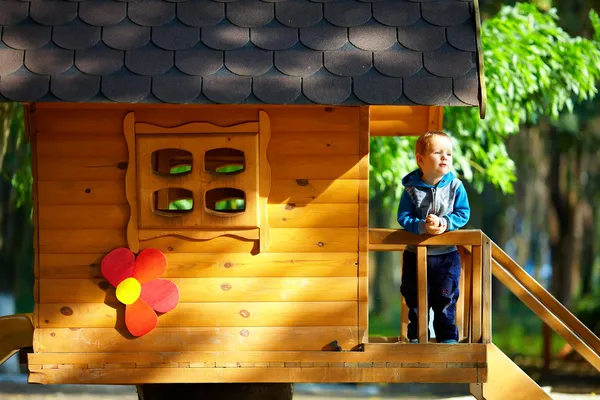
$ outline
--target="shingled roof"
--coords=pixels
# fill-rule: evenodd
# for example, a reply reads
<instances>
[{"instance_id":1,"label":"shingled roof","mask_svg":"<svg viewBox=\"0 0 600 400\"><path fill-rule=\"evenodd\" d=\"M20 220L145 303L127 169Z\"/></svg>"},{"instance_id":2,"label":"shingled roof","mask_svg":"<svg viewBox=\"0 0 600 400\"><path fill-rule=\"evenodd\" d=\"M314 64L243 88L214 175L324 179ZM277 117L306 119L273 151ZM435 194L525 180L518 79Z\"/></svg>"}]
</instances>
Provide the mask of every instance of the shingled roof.
<instances>
[{"instance_id":1,"label":"shingled roof","mask_svg":"<svg viewBox=\"0 0 600 400\"><path fill-rule=\"evenodd\" d=\"M369 104L426 105L479 105L480 81L477 49L476 14L472 0L146 0L139 1L101 0L0 0L0 101L37 101L224 104L239 103L362 105Z\"/></svg>"}]
</instances>

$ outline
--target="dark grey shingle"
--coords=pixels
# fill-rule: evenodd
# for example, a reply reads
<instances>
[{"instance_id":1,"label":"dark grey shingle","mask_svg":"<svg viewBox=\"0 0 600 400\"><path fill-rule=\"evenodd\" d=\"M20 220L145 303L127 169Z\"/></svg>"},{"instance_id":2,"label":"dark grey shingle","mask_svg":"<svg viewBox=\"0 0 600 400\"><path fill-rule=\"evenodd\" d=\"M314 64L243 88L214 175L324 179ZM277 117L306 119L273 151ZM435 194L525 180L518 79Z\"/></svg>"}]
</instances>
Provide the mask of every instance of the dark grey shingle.
<instances>
[{"instance_id":1,"label":"dark grey shingle","mask_svg":"<svg viewBox=\"0 0 600 400\"><path fill-rule=\"evenodd\" d=\"M191 102L200 95L202 78L197 76L159 76L152 79L152 92L156 97L165 102L178 104Z\"/></svg>"},{"instance_id":2,"label":"dark grey shingle","mask_svg":"<svg viewBox=\"0 0 600 400\"><path fill-rule=\"evenodd\" d=\"M30 20L25 20L16 25L4 27L2 35L3 42L8 46L12 48L26 50L39 48L44 46L50 41L52 28L48 26L40 25Z\"/></svg>"},{"instance_id":3,"label":"dark grey shingle","mask_svg":"<svg viewBox=\"0 0 600 400\"><path fill-rule=\"evenodd\" d=\"M28 14L29 3L22 1L0 1L0 26L10 26L14 25L27 18Z\"/></svg>"},{"instance_id":4,"label":"dark grey shingle","mask_svg":"<svg viewBox=\"0 0 600 400\"><path fill-rule=\"evenodd\" d=\"M417 51L430 51L435 50L440 47L446 42L445 35L445 28L432 25L421 25L417 26L397 27L398 35L398 41L406 48Z\"/></svg>"},{"instance_id":5,"label":"dark grey shingle","mask_svg":"<svg viewBox=\"0 0 600 400\"><path fill-rule=\"evenodd\" d=\"M74 51L53 47L50 48L44 48L27 51L25 55L25 63L26 68L35 73L42 75L58 75L66 71L73 66L74 58Z\"/></svg>"},{"instance_id":6,"label":"dark grey shingle","mask_svg":"<svg viewBox=\"0 0 600 400\"><path fill-rule=\"evenodd\" d=\"M255 28L251 29L250 36L252 43L257 46L266 50L285 50L295 45L298 41L298 31L299 30L285 27L280 27L272 28L266 27L268 28Z\"/></svg>"},{"instance_id":7,"label":"dark grey shingle","mask_svg":"<svg viewBox=\"0 0 600 400\"><path fill-rule=\"evenodd\" d=\"M363 50L373 51L376 50L384 50L393 46L397 41L397 34L395 28L376 24L358 27L353 27L349 28L349 41L355 46Z\"/></svg>"},{"instance_id":8,"label":"dark grey shingle","mask_svg":"<svg viewBox=\"0 0 600 400\"><path fill-rule=\"evenodd\" d=\"M479 82L478 77L474 70L462 77L454 79L454 93L456 97L465 103L470 105L477 106L479 102L478 97L479 92L478 90Z\"/></svg>"},{"instance_id":9,"label":"dark grey shingle","mask_svg":"<svg viewBox=\"0 0 600 400\"><path fill-rule=\"evenodd\" d=\"M100 77L81 74L76 75L52 76L50 83L50 92L63 101L74 102L83 102L88 101L98 94L100 87Z\"/></svg>"},{"instance_id":10,"label":"dark grey shingle","mask_svg":"<svg viewBox=\"0 0 600 400\"><path fill-rule=\"evenodd\" d=\"M197 44L200 39L200 29L195 27L183 26L162 26L152 28L152 41L158 46L167 50L181 50L193 47Z\"/></svg>"},{"instance_id":11,"label":"dark grey shingle","mask_svg":"<svg viewBox=\"0 0 600 400\"><path fill-rule=\"evenodd\" d=\"M224 56L223 51L209 49L203 46L187 50L179 51L175 52L175 65L180 71L189 75L203 76L210 75L218 71L223 65L223 60Z\"/></svg>"},{"instance_id":12,"label":"dark grey shingle","mask_svg":"<svg viewBox=\"0 0 600 400\"><path fill-rule=\"evenodd\" d=\"M126 16L127 4L110 0L94 0L92 1L82 1L79 5L79 17L85 22L91 25L100 26L108 26L117 24L123 20Z\"/></svg>"},{"instance_id":13,"label":"dark grey shingle","mask_svg":"<svg viewBox=\"0 0 600 400\"><path fill-rule=\"evenodd\" d=\"M175 16L176 4L160 0L145 0L142 2L130 2L128 5L128 17L135 23L144 26L158 26L163 25L171 21Z\"/></svg>"},{"instance_id":14,"label":"dark grey shingle","mask_svg":"<svg viewBox=\"0 0 600 400\"><path fill-rule=\"evenodd\" d=\"M287 26L295 28L309 27L318 23L323 17L323 7L321 4L302 1L286 1L275 5L275 14L278 21Z\"/></svg>"},{"instance_id":15,"label":"dark grey shingle","mask_svg":"<svg viewBox=\"0 0 600 400\"><path fill-rule=\"evenodd\" d=\"M64 24L76 18L77 14L77 3L61 0L44 0L42 1L33 1L29 3L30 7L29 14L32 20L43 25L59 25Z\"/></svg>"},{"instance_id":16,"label":"dark grey shingle","mask_svg":"<svg viewBox=\"0 0 600 400\"><path fill-rule=\"evenodd\" d=\"M413 76L404 80L404 93L408 98L416 103L424 105L437 104L445 104L452 94L452 79L432 76Z\"/></svg>"},{"instance_id":17,"label":"dark grey shingle","mask_svg":"<svg viewBox=\"0 0 600 400\"><path fill-rule=\"evenodd\" d=\"M345 45L348 41L348 37L347 28L336 27L328 24L315 27L303 28L300 29L300 41L306 46L314 50L319 50L321 51L338 49Z\"/></svg>"},{"instance_id":18,"label":"dark grey shingle","mask_svg":"<svg viewBox=\"0 0 600 400\"><path fill-rule=\"evenodd\" d=\"M141 27L126 20L117 25L102 28L102 38L103 42L114 49L123 50L132 50L144 46L149 42L151 30L149 27Z\"/></svg>"},{"instance_id":19,"label":"dark grey shingle","mask_svg":"<svg viewBox=\"0 0 600 400\"><path fill-rule=\"evenodd\" d=\"M298 77L286 76L269 76L267 77L259 77L253 78L253 92L255 96L266 103L273 104L285 104L292 103L301 93L302 80Z\"/></svg>"},{"instance_id":20,"label":"dark grey shingle","mask_svg":"<svg viewBox=\"0 0 600 400\"><path fill-rule=\"evenodd\" d=\"M422 58L422 53L419 52L407 51L389 52L382 51L378 52L374 52L374 67L381 73L393 77L408 77L413 75L419 71L423 67Z\"/></svg>"},{"instance_id":21,"label":"dark grey shingle","mask_svg":"<svg viewBox=\"0 0 600 400\"><path fill-rule=\"evenodd\" d=\"M215 27L203 28L201 32L201 39L203 43L212 48L219 50L231 50L242 47L249 41L249 29L240 27L233 25L220 25Z\"/></svg>"},{"instance_id":22,"label":"dark grey shingle","mask_svg":"<svg viewBox=\"0 0 600 400\"><path fill-rule=\"evenodd\" d=\"M0 49L0 76L6 76L16 71L23 65L25 52L22 50L18 50L7 48L5 49Z\"/></svg>"},{"instance_id":23,"label":"dark grey shingle","mask_svg":"<svg viewBox=\"0 0 600 400\"><path fill-rule=\"evenodd\" d=\"M116 102L131 103L136 103L147 97L150 93L151 85L151 78L146 76L124 75L120 76L110 75L102 78L101 89L102 93L109 99Z\"/></svg>"},{"instance_id":24,"label":"dark grey shingle","mask_svg":"<svg viewBox=\"0 0 600 400\"><path fill-rule=\"evenodd\" d=\"M427 21L438 26L453 26L462 23L470 18L469 5L468 3L459 1L453 1L451 2L446 2L423 4L421 6L422 17Z\"/></svg>"},{"instance_id":25,"label":"dark grey shingle","mask_svg":"<svg viewBox=\"0 0 600 400\"><path fill-rule=\"evenodd\" d=\"M119 70L124 65L124 51L113 49L105 46L103 47L96 47L84 50L78 51L75 54L75 66L81 71L87 74L100 76L105 75L109 75Z\"/></svg>"},{"instance_id":26,"label":"dark grey shingle","mask_svg":"<svg viewBox=\"0 0 600 400\"><path fill-rule=\"evenodd\" d=\"M125 52L125 66L131 71L139 75L151 76L160 75L166 72L173 67L174 59L174 52L161 49L154 46L147 46L143 48L131 50Z\"/></svg>"},{"instance_id":27,"label":"dark grey shingle","mask_svg":"<svg viewBox=\"0 0 600 400\"><path fill-rule=\"evenodd\" d=\"M209 99L217 103L227 104L238 103L242 103L251 93L252 78L248 77L230 76L211 76L203 78L203 94Z\"/></svg>"},{"instance_id":28,"label":"dark grey shingle","mask_svg":"<svg viewBox=\"0 0 600 400\"><path fill-rule=\"evenodd\" d=\"M394 27L411 25L421 18L420 7L419 3L413 3L394 0L386 0L386 1L375 3L373 5L373 17L379 22L383 24L392 26Z\"/></svg>"},{"instance_id":29,"label":"dark grey shingle","mask_svg":"<svg viewBox=\"0 0 600 400\"><path fill-rule=\"evenodd\" d=\"M77 19L67 24L53 27L52 38L55 44L61 47L72 50L82 50L93 46L100 41L101 35L101 28L99 27L89 25Z\"/></svg>"},{"instance_id":30,"label":"dark grey shingle","mask_svg":"<svg viewBox=\"0 0 600 400\"><path fill-rule=\"evenodd\" d=\"M372 53L360 51L348 51L336 50L338 51L324 52L324 64L325 68L335 75L352 77L353 76L359 76L370 70L372 66Z\"/></svg>"},{"instance_id":31,"label":"dark grey shingle","mask_svg":"<svg viewBox=\"0 0 600 400\"><path fill-rule=\"evenodd\" d=\"M177 16L180 21L189 26L202 27L214 26L220 22L225 17L225 6L223 3L208 1L195 2L191 1L187 1L177 5Z\"/></svg>"},{"instance_id":32,"label":"dark grey shingle","mask_svg":"<svg viewBox=\"0 0 600 400\"><path fill-rule=\"evenodd\" d=\"M324 16L330 23L342 27L346 27L359 26L365 23L371 19L371 5L367 3L363 3L356 1L349 1L345 2L333 2L324 4Z\"/></svg>"},{"instance_id":33,"label":"dark grey shingle","mask_svg":"<svg viewBox=\"0 0 600 400\"><path fill-rule=\"evenodd\" d=\"M274 17L274 4L264 2L260 0L238 0L238 1L226 4L226 16L232 23L238 26L249 28L261 27L267 25Z\"/></svg>"},{"instance_id":34,"label":"dark grey shingle","mask_svg":"<svg viewBox=\"0 0 600 400\"><path fill-rule=\"evenodd\" d=\"M233 73L242 76L258 76L267 72L273 65L273 52L251 47L224 52L225 54L225 66Z\"/></svg>"},{"instance_id":35,"label":"dark grey shingle","mask_svg":"<svg viewBox=\"0 0 600 400\"><path fill-rule=\"evenodd\" d=\"M469 52L441 51L436 51L434 52L428 52L424 53L424 65L427 70L433 74L442 77L459 77L470 71L474 65L473 54Z\"/></svg>"},{"instance_id":36,"label":"dark grey shingle","mask_svg":"<svg viewBox=\"0 0 600 400\"><path fill-rule=\"evenodd\" d=\"M369 74L369 75L358 77L354 79L354 92L358 98L368 104L393 104L398 98L402 96L402 79L389 77L378 74Z\"/></svg>"},{"instance_id":37,"label":"dark grey shingle","mask_svg":"<svg viewBox=\"0 0 600 400\"><path fill-rule=\"evenodd\" d=\"M34 101L39 99L45 95L48 91L49 83L49 77L40 75L29 75L25 76L13 74L14 75L5 76L0 79L0 93L7 98L14 101Z\"/></svg>"},{"instance_id":38,"label":"dark grey shingle","mask_svg":"<svg viewBox=\"0 0 600 400\"><path fill-rule=\"evenodd\" d=\"M348 77L337 77L333 75L329 76L312 76L303 79L303 85L302 89L305 96L312 101L319 104L339 104L344 102L352 93L352 79Z\"/></svg>"},{"instance_id":39,"label":"dark grey shingle","mask_svg":"<svg viewBox=\"0 0 600 400\"><path fill-rule=\"evenodd\" d=\"M311 51L307 49L302 50L291 50L276 52L274 56L276 68L283 73L289 75L303 77L309 76L315 73L321 69L323 65L323 54L320 52Z\"/></svg>"},{"instance_id":40,"label":"dark grey shingle","mask_svg":"<svg viewBox=\"0 0 600 400\"><path fill-rule=\"evenodd\" d=\"M476 51L476 41L475 28L473 25L473 21L468 21L463 24L447 28L447 39L449 44L456 48L460 50L474 52Z\"/></svg>"}]
</instances>

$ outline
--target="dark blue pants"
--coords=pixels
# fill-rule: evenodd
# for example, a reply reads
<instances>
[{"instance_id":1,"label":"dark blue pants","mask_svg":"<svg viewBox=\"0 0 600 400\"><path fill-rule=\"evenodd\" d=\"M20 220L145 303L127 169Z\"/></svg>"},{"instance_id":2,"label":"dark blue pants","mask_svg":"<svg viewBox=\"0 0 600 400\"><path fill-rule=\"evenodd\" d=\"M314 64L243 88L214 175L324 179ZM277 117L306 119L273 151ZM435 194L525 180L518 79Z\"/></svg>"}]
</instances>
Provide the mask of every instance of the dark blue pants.
<instances>
[{"instance_id":1,"label":"dark blue pants","mask_svg":"<svg viewBox=\"0 0 600 400\"><path fill-rule=\"evenodd\" d=\"M460 256L457 251L446 254L427 256L428 305L433 309L434 315L433 325L437 342L453 339L458 341L458 330L455 323L456 313L456 302L459 296L459 281L461 270ZM403 261L401 291L409 310L408 339L418 339L418 316L417 269L416 254L404 250Z\"/></svg>"}]
</instances>

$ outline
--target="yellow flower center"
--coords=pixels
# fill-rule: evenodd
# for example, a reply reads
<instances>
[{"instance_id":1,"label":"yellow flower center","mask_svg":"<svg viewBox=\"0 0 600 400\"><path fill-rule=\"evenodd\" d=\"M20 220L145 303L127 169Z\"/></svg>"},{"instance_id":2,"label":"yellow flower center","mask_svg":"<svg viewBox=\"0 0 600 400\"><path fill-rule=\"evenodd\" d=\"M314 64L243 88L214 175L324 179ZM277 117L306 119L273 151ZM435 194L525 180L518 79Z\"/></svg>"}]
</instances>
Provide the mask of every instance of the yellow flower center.
<instances>
[{"instance_id":1,"label":"yellow flower center","mask_svg":"<svg viewBox=\"0 0 600 400\"><path fill-rule=\"evenodd\" d=\"M124 280L117 286L116 291L116 296L119 301L126 305L133 304L139 297L141 293L141 285L137 279L131 277Z\"/></svg>"}]
</instances>

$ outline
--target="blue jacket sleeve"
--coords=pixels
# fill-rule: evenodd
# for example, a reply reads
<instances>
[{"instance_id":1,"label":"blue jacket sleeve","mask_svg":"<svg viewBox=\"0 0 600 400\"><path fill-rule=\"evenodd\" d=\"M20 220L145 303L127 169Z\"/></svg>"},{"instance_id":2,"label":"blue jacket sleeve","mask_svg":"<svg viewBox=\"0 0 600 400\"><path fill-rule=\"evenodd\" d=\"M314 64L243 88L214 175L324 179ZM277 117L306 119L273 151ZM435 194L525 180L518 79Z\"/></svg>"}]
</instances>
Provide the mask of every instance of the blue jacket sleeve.
<instances>
[{"instance_id":1,"label":"blue jacket sleeve","mask_svg":"<svg viewBox=\"0 0 600 400\"><path fill-rule=\"evenodd\" d=\"M469 220L470 216L470 208L467 195L466 190L462 184L458 188L456 193L454 205L453 212L445 216L448 223L447 231L455 230L461 228L466 225Z\"/></svg>"},{"instance_id":2,"label":"blue jacket sleeve","mask_svg":"<svg viewBox=\"0 0 600 400\"><path fill-rule=\"evenodd\" d=\"M402 194L400 202L398 207L397 220L401 226L409 232L417 234L421 234L425 233L425 221L417 217L414 204L405 189Z\"/></svg>"}]
</instances>

